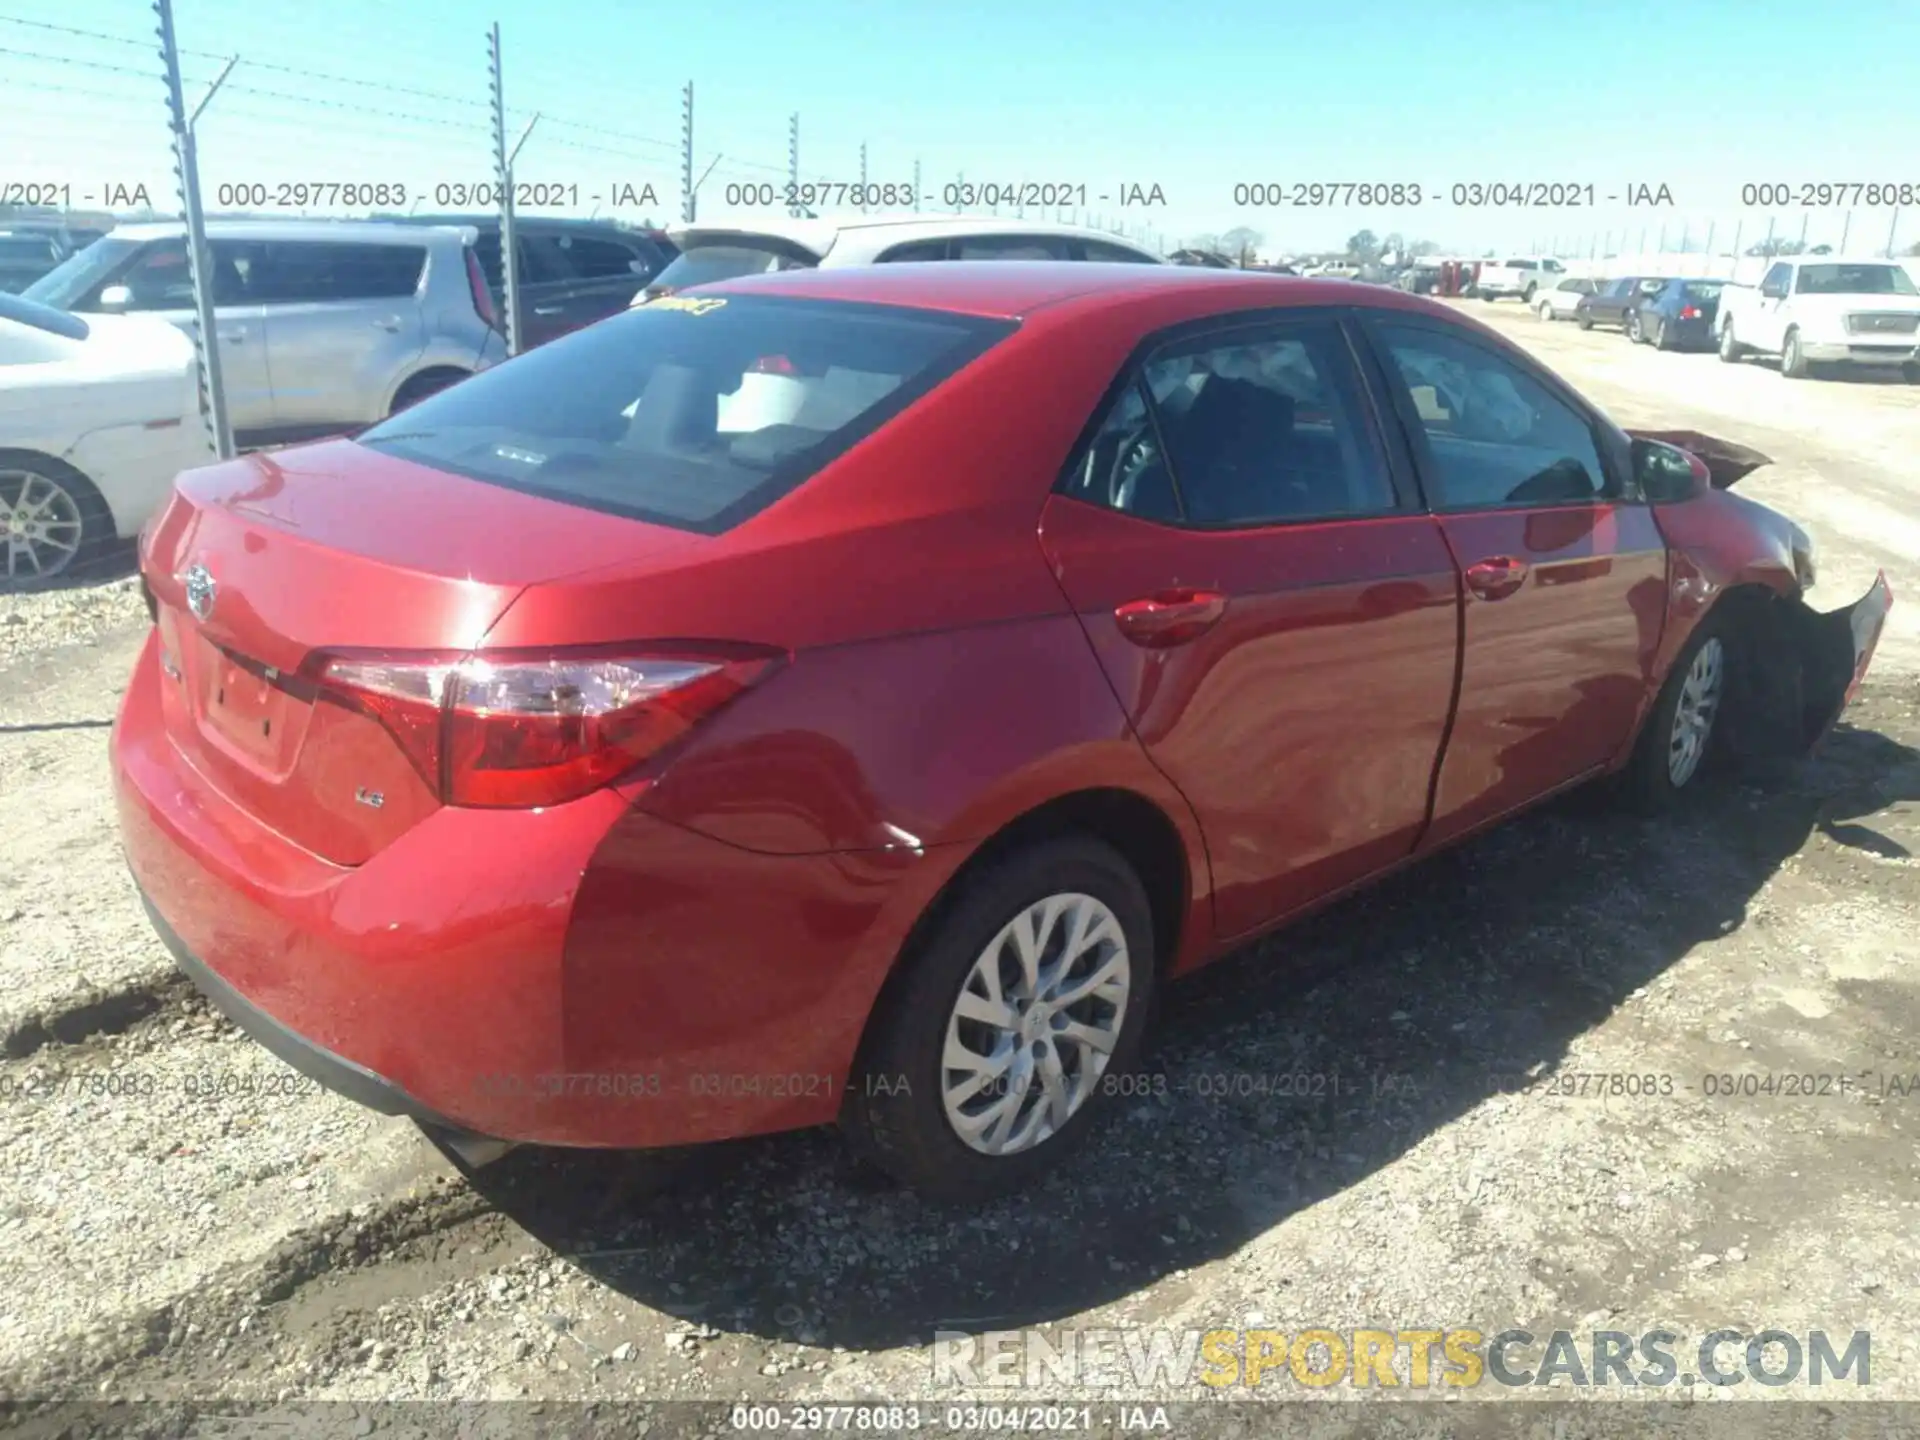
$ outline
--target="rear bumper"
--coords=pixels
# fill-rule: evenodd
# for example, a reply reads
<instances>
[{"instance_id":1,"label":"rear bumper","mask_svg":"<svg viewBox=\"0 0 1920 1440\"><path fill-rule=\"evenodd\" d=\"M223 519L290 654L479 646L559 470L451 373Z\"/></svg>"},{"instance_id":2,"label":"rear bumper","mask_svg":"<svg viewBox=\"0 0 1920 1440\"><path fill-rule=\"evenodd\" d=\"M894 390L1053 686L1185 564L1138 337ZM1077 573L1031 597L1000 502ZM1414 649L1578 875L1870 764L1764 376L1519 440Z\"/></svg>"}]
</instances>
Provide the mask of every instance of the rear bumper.
<instances>
[{"instance_id":1,"label":"rear bumper","mask_svg":"<svg viewBox=\"0 0 1920 1440\"><path fill-rule=\"evenodd\" d=\"M161 723L158 662L151 639L137 664L112 735L112 770L126 859L163 940L215 1006L288 1063L359 1103L457 1132L536 1144L623 1147L679 1145L819 1124L835 1118L870 1008L915 916L960 857L942 850L786 857L751 853L635 811L631 796L613 789L543 811L437 810L359 867L337 867L295 846L233 805L183 760Z\"/></svg>"}]
</instances>

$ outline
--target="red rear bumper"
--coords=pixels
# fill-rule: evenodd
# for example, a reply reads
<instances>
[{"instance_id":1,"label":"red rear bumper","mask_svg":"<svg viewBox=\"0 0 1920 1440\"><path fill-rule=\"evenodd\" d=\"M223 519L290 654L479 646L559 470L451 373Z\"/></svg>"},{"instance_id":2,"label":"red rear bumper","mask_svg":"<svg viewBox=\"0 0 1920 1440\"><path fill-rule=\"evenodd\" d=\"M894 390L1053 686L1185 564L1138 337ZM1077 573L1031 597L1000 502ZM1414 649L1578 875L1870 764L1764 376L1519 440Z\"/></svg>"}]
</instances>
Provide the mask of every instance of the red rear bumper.
<instances>
[{"instance_id":1,"label":"red rear bumper","mask_svg":"<svg viewBox=\"0 0 1920 1440\"><path fill-rule=\"evenodd\" d=\"M112 736L113 772L127 860L165 938L217 1005L286 1060L363 1103L504 1140L590 1146L666 1146L805 1126L832 1120L871 1004L912 921L959 856L890 852L794 857L750 853L638 813L613 789L546 811L438 810L360 867L339 867L298 848L234 806L184 761L163 730L159 706L161 678L151 638L137 665Z\"/></svg>"}]
</instances>

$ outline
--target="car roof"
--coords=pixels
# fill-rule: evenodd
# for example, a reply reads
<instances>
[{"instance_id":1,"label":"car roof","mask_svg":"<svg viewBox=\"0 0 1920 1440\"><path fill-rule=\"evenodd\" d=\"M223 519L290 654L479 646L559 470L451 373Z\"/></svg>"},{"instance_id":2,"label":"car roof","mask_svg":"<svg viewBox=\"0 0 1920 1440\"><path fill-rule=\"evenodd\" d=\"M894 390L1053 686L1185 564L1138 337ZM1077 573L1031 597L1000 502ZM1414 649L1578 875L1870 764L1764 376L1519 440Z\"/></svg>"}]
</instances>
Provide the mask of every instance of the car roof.
<instances>
[{"instance_id":1,"label":"car roof","mask_svg":"<svg viewBox=\"0 0 1920 1440\"><path fill-rule=\"evenodd\" d=\"M658 227L639 226L615 220L568 216L516 215L514 221L516 232L573 232L603 234L615 233L648 238L661 236L665 232ZM420 226L471 226L478 230L498 229L502 222L496 212L480 212L471 214L446 213L403 217L393 222L416 228Z\"/></svg>"},{"instance_id":2,"label":"car roof","mask_svg":"<svg viewBox=\"0 0 1920 1440\"><path fill-rule=\"evenodd\" d=\"M896 244L912 240L1014 235L1061 236L1112 243L1134 250L1142 248L1123 237L1090 227L1054 222L972 215L935 215L907 212L888 215L861 215L797 218L749 214L669 227L665 233L679 245L687 238L708 235L754 235L786 240L822 257L841 242Z\"/></svg>"},{"instance_id":3,"label":"car roof","mask_svg":"<svg viewBox=\"0 0 1920 1440\"><path fill-rule=\"evenodd\" d=\"M904 306L1001 319L1019 319L1041 308L1072 300L1123 305L1140 298L1182 293L1211 297L1196 313L1233 308L1230 296L1244 295L1246 308L1333 304L1419 310L1455 318L1452 310L1390 288L1355 282L1191 266L1059 261L955 261L924 265L885 265L795 269L751 275L688 288L687 296L746 294Z\"/></svg>"},{"instance_id":4,"label":"car roof","mask_svg":"<svg viewBox=\"0 0 1920 1440\"><path fill-rule=\"evenodd\" d=\"M350 219L286 220L243 218L207 218L204 227L209 238L224 238L301 241L419 242L423 231L459 229L454 225L438 227L399 221L366 221ZM181 237L187 231L184 222L145 222L117 226L110 234L114 237L143 242Z\"/></svg>"}]
</instances>

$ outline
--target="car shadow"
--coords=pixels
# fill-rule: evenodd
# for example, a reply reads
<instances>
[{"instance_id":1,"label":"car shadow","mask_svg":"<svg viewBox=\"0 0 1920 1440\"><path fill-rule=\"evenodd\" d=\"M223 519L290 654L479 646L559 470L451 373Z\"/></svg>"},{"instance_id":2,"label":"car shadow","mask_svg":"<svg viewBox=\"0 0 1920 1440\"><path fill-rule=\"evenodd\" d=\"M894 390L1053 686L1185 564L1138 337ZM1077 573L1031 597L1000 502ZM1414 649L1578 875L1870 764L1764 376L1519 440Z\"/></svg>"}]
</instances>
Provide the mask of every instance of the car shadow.
<instances>
[{"instance_id":1,"label":"car shadow","mask_svg":"<svg viewBox=\"0 0 1920 1440\"><path fill-rule=\"evenodd\" d=\"M1571 1043L1699 944L1741 926L1754 896L1815 831L1878 855L1897 845L1870 823L1876 811L1920 797L1920 751L1872 730L1842 724L1814 760L1768 777L1723 777L1668 820L1638 820L1580 791L1229 957L1169 993L1146 1075L1152 1095L1119 1104L1064 1174L1025 1194L972 1212L940 1209L853 1170L832 1132L818 1131L667 1153L619 1155L523 1150L478 1173L471 1182L507 1216L604 1285L675 1317L757 1336L860 1349L929 1342L938 1329L1010 1328L1064 1318L1231 1254L1255 1236L1390 1165L1435 1131L1565 1056Z\"/></svg>"}]
</instances>

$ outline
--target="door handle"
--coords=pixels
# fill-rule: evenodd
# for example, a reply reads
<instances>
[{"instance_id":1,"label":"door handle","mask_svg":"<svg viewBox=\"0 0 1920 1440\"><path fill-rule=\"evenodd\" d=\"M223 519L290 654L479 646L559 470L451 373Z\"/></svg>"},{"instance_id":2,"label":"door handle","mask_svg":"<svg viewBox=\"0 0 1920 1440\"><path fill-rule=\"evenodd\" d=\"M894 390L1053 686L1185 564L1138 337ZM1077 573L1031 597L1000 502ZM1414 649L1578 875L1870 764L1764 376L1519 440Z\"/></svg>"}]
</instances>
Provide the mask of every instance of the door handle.
<instances>
[{"instance_id":1,"label":"door handle","mask_svg":"<svg viewBox=\"0 0 1920 1440\"><path fill-rule=\"evenodd\" d=\"M1124 636L1134 643L1147 648L1168 648L1189 642L1207 631L1223 616L1227 607L1227 596L1215 591L1182 588L1166 590L1118 606L1114 613L1116 623Z\"/></svg>"},{"instance_id":2,"label":"door handle","mask_svg":"<svg viewBox=\"0 0 1920 1440\"><path fill-rule=\"evenodd\" d=\"M390 333L398 333L401 328L401 321L396 317L390 317L373 321L373 325Z\"/></svg>"},{"instance_id":3,"label":"door handle","mask_svg":"<svg viewBox=\"0 0 1920 1440\"><path fill-rule=\"evenodd\" d=\"M1513 556L1499 556L1480 561L1468 567L1465 572L1465 580L1469 589L1482 599L1496 600L1508 597L1521 589L1529 570L1528 563Z\"/></svg>"},{"instance_id":4,"label":"door handle","mask_svg":"<svg viewBox=\"0 0 1920 1440\"><path fill-rule=\"evenodd\" d=\"M551 305L549 306L536 306L534 310L534 314L544 316L558 314L562 311L564 307L560 305Z\"/></svg>"},{"instance_id":5,"label":"door handle","mask_svg":"<svg viewBox=\"0 0 1920 1440\"><path fill-rule=\"evenodd\" d=\"M245 329L218 331L218 338L223 341L233 343L240 343L244 341L247 333Z\"/></svg>"}]
</instances>

